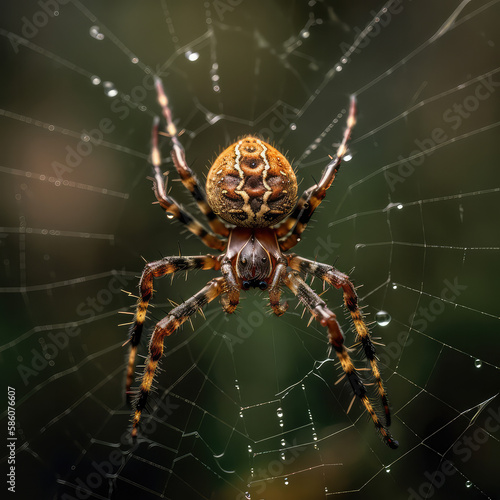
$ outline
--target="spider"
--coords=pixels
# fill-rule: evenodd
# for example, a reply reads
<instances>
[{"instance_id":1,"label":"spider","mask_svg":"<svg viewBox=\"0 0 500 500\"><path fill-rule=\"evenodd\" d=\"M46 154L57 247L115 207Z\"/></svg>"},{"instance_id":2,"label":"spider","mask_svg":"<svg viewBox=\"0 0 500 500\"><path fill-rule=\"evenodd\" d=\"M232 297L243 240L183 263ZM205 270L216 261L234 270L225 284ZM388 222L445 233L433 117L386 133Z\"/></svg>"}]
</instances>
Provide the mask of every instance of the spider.
<instances>
[{"instance_id":1,"label":"spider","mask_svg":"<svg viewBox=\"0 0 500 500\"><path fill-rule=\"evenodd\" d=\"M280 301L282 286L289 288L327 332L329 358L337 357L354 394L364 406L385 443L391 448L398 448L398 443L387 430L391 422L389 406L375 355L375 348L358 303L358 297L348 276L332 266L309 260L287 251L297 244L311 217L324 198L336 175L347 149L347 144L356 120L356 99L351 97L347 126L335 157L327 164L318 183L305 190L297 201L297 181L290 163L276 148L254 136L247 136L229 146L216 159L208 172L205 192L188 164L161 80L157 76L155 84L158 99L166 124L166 134L172 142L172 159L182 182L194 198L208 222L210 232L167 193L167 187L161 169L161 156L158 143L160 118L156 117L153 121L151 159L154 170L153 189L158 203L170 219L176 219L210 248L223 252L219 255L171 256L146 264L139 283L139 296L129 337L130 347L126 383L127 396L131 394L136 355L146 317L148 304L153 294L153 280L174 272L198 269L220 271L222 275L208 282L200 291L173 309L156 324L149 343L149 350L141 383L135 399L132 421L132 437L137 436L141 415L146 406L157 368L163 352L165 338L172 334L192 315L218 296L225 313L233 313L238 305L240 292L255 288L268 291L272 311L279 317L287 311L288 303ZM304 280L303 274L310 274L343 291L344 303L352 318L358 341L369 363L383 411L376 411L344 344L344 336L335 315L320 297Z\"/></svg>"}]
</instances>

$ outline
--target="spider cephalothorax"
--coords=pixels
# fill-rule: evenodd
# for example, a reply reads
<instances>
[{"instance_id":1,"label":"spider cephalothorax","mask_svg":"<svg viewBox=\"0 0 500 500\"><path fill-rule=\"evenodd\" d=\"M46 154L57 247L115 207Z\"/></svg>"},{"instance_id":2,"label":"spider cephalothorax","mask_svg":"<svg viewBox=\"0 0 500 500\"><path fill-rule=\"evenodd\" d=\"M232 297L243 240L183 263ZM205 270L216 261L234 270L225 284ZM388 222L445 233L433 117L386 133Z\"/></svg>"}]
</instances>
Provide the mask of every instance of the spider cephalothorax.
<instances>
[{"instance_id":1,"label":"spider cephalothorax","mask_svg":"<svg viewBox=\"0 0 500 500\"><path fill-rule=\"evenodd\" d=\"M292 168L286 158L276 149L264 141L252 136L248 136L226 148L217 158L208 172L206 188L208 202L215 214L227 222L242 227L268 227L280 221L288 215L296 203L297 187L296 178Z\"/></svg>"},{"instance_id":2,"label":"spider cephalothorax","mask_svg":"<svg viewBox=\"0 0 500 500\"><path fill-rule=\"evenodd\" d=\"M172 141L172 157L177 171L185 187L190 191L207 220L208 230L168 194L161 168L161 154L158 146L159 120L154 119L151 156L154 169L154 191L159 204L170 218L176 219L212 249L221 251L221 255L171 256L146 264L139 285L139 299L130 333L130 348L126 387L129 395L133 378L137 349L141 336L148 305L153 293L153 280L171 273L200 269L220 271L222 276L212 279L196 294L171 310L168 315L158 322L152 334L142 381L135 400L132 435L137 436L139 423L153 384L154 376L163 352L165 338L173 333L198 310L218 296L225 313L233 313L239 302L240 292L255 288L267 291L271 310L279 317L287 310L287 303L281 303L282 288L287 287L327 331L330 358L336 356L354 394L361 401L387 445L395 449L398 445L387 429L391 422L389 406L375 354L375 348L358 303L358 298L349 277L332 267L285 252L297 244L311 217L325 196L334 179L346 150L351 131L355 123L355 98L351 99L346 131L336 155L326 166L318 183L305 190L297 202L297 182L290 164L281 153L261 139L249 136L237 141L219 155L207 175L206 196L187 162L161 81L156 79L158 98L166 123L166 130ZM335 315L302 277L308 273L343 291L345 308L349 311L357 336L358 343L366 359L382 409L381 413L375 410L361 376L344 344L344 336ZM228 228L220 219L235 225Z\"/></svg>"}]
</instances>

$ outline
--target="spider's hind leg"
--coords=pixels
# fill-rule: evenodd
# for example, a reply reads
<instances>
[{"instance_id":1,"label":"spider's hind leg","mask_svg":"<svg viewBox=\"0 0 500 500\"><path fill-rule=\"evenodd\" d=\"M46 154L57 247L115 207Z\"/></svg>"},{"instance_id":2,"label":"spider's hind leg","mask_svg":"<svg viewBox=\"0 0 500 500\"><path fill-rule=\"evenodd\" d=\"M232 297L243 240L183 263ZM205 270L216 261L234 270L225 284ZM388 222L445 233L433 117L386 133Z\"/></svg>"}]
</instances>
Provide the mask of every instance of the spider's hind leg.
<instances>
[{"instance_id":1,"label":"spider's hind leg","mask_svg":"<svg viewBox=\"0 0 500 500\"><path fill-rule=\"evenodd\" d=\"M358 297L353 285L348 276L329 265L315 262L292 254L289 259L289 266L294 269L303 273L309 273L323 280L338 289L342 288L343 292L345 306L349 310L357 335L357 339L361 345L366 358L368 359L377 387L380 400L384 409L386 426L391 426L391 415L387 395L382 380L375 353L375 347L371 339L370 333L358 304Z\"/></svg>"},{"instance_id":2,"label":"spider's hind leg","mask_svg":"<svg viewBox=\"0 0 500 500\"><path fill-rule=\"evenodd\" d=\"M349 382L354 393L360 400L369 414L376 428L387 445L393 449L397 448L399 444L391 435L387 429L389 424L383 425L368 396L366 388L360 378L344 343L344 336L334 313L327 308L326 304L304 281L297 272L292 271L283 278L284 283L299 299L309 310L320 324L328 329L328 340L331 347L331 352L335 351L346 377ZM360 339L364 346L369 346L374 360L374 350L365 325L367 337L363 339L360 335ZM375 364L376 371L372 368L374 376L380 380L380 386L383 390L378 369ZM388 413L387 399L384 391L382 400ZM291 256L289 264L293 268L291 262L295 258Z\"/></svg>"},{"instance_id":3,"label":"spider's hind leg","mask_svg":"<svg viewBox=\"0 0 500 500\"><path fill-rule=\"evenodd\" d=\"M136 437L141 417L142 412L146 406L149 395L151 391L156 370L163 353L164 345L164 338L172 334L187 320L196 312L223 292L225 287L225 279L221 277L212 280L201 290L183 303L171 310L167 316L158 322L153 332L149 345L149 354L147 358L144 373L137 397L135 401L135 410L132 425L132 437Z\"/></svg>"},{"instance_id":4,"label":"spider's hind leg","mask_svg":"<svg viewBox=\"0 0 500 500\"><path fill-rule=\"evenodd\" d=\"M140 297L137 304L133 323L129 332L129 341L130 345L126 379L126 391L127 399L130 400L130 392L134 377L137 349L141 339L144 324L146 317L148 305L153 293L153 278L157 278L180 271L186 271L194 269L218 269L219 265L218 261L211 255L197 256L188 257L180 256L166 257L157 261L147 263L141 277L139 284Z\"/></svg>"}]
</instances>

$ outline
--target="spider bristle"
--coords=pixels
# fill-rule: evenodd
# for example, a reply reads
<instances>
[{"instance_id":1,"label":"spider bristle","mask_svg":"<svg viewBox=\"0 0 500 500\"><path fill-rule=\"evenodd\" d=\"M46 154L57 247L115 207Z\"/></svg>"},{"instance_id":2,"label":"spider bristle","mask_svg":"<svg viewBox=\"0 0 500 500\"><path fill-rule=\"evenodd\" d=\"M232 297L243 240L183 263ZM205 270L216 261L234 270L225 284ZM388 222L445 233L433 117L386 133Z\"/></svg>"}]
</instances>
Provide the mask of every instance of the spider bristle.
<instances>
[{"instance_id":1,"label":"spider bristle","mask_svg":"<svg viewBox=\"0 0 500 500\"><path fill-rule=\"evenodd\" d=\"M135 313L127 311L118 311L118 314L126 314L134 316Z\"/></svg>"},{"instance_id":2,"label":"spider bristle","mask_svg":"<svg viewBox=\"0 0 500 500\"><path fill-rule=\"evenodd\" d=\"M120 327L123 326L127 326L131 325L135 323L134 321L130 321L132 322L122 323L121 323L116 326Z\"/></svg>"},{"instance_id":3,"label":"spider bristle","mask_svg":"<svg viewBox=\"0 0 500 500\"><path fill-rule=\"evenodd\" d=\"M311 316L308 322L307 326L309 327L312 322L315 318L314 319L314 315L311 315Z\"/></svg>"},{"instance_id":4,"label":"spider bristle","mask_svg":"<svg viewBox=\"0 0 500 500\"><path fill-rule=\"evenodd\" d=\"M352 399L346 412L347 414L349 413L356 398L355 394Z\"/></svg>"}]
</instances>

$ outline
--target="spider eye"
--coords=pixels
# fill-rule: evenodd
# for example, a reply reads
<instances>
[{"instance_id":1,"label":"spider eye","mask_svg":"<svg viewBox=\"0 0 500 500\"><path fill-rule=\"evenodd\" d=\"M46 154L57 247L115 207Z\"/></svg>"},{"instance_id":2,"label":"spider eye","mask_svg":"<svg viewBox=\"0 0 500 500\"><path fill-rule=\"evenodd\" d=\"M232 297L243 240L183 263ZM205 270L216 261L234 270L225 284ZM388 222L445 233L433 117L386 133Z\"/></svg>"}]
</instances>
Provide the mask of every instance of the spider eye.
<instances>
[{"instance_id":1,"label":"spider eye","mask_svg":"<svg viewBox=\"0 0 500 500\"><path fill-rule=\"evenodd\" d=\"M268 288L268 284L264 281L260 281L258 287L259 285L260 290L266 290Z\"/></svg>"},{"instance_id":2,"label":"spider eye","mask_svg":"<svg viewBox=\"0 0 500 500\"><path fill-rule=\"evenodd\" d=\"M261 261L263 262L267 262L267 257L263 256L265 257L262 257Z\"/></svg>"},{"instance_id":3,"label":"spider eye","mask_svg":"<svg viewBox=\"0 0 500 500\"><path fill-rule=\"evenodd\" d=\"M244 290L249 290L250 288L250 282L248 281L243 281L242 286Z\"/></svg>"}]
</instances>

